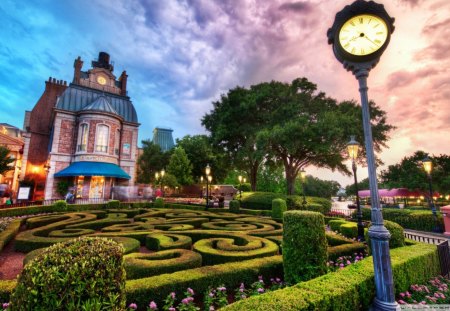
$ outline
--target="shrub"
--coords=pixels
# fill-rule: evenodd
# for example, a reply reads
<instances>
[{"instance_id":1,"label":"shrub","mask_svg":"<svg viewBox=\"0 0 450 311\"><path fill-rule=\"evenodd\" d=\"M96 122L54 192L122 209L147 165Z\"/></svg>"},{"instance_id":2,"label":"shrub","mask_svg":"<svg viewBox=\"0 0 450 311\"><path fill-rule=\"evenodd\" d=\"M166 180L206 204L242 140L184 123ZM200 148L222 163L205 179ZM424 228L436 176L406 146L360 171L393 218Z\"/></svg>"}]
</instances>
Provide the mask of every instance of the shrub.
<instances>
[{"instance_id":1,"label":"shrub","mask_svg":"<svg viewBox=\"0 0 450 311\"><path fill-rule=\"evenodd\" d=\"M124 257L124 263L127 279L137 279L167 273L171 273L176 271L190 269L200 267L202 264L202 257L201 255L190 250L180 249L174 249L172 250L166 250L148 254L136 253L129 254Z\"/></svg>"},{"instance_id":2,"label":"shrub","mask_svg":"<svg viewBox=\"0 0 450 311\"><path fill-rule=\"evenodd\" d=\"M418 211L403 209L383 209L382 212L384 220L392 221L407 229L432 232L435 226L435 222L434 217L430 211ZM364 208L362 209L363 219L371 221L371 209ZM442 215L439 212L437 216L438 220L438 226L442 232L444 227ZM356 218L355 212L352 217Z\"/></svg>"},{"instance_id":3,"label":"shrub","mask_svg":"<svg viewBox=\"0 0 450 311\"><path fill-rule=\"evenodd\" d=\"M272 202L272 218L277 219L282 219L283 215L283 213L287 211L287 207L286 203L287 202L282 199L274 199Z\"/></svg>"},{"instance_id":4,"label":"shrub","mask_svg":"<svg viewBox=\"0 0 450 311\"><path fill-rule=\"evenodd\" d=\"M355 253L365 253L366 251L366 247L364 243L356 242L357 243L352 243L339 245L331 247L328 248L328 259L331 260L336 260L336 258L343 256L349 256L354 254Z\"/></svg>"},{"instance_id":5,"label":"shrub","mask_svg":"<svg viewBox=\"0 0 450 311\"><path fill-rule=\"evenodd\" d=\"M146 241L145 245L149 250L153 250L160 251L158 250L177 249L191 249L192 244L192 240L190 237L181 235L162 233L153 233L155 234L150 234L146 237Z\"/></svg>"},{"instance_id":6,"label":"shrub","mask_svg":"<svg viewBox=\"0 0 450 311\"><path fill-rule=\"evenodd\" d=\"M347 223L347 221L342 219L337 219L339 220L330 220L328 223L328 225L332 231L339 231L340 226L343 224Z\"/></svg>"},{"instance_id":7,"label":"shrub","mask_svg":"<svg viewBox=\"0 0 450 311\"><path fill-rule=\"evenodd\" d=\"M375 288L373 262L372 257L368 257L357 263L350 265L333 273L329 273L320 277L287 288L239 301L220 310L233 311L247 310L258 311L275 310L279 311L302 310L367 310L375 297ZM439 261L435 245L419 244L414 246L398 248L391 252L391 256L394 284L396 293L407 291L411 284L420 284L439 274Z\"/></svg>"},{"instance_id":8,"label":"shrub","mask_svg":"<svg viewBox=\"0 0 450 311\"><path fill-rule=\"evenodd\" d=\"M62 200L59 200L54 203L53 204L53 205L55 209L55 211L59 211L64 212L62 211L67 211L67 205L66 201Z\"/></svg>"},{"instance_id":9,"label":"shrub","mask_svg":"<svg viewBox=\"0 0 450 311\"><path fill-rule=\"evenodd\" d=\"M240 206L240 202L237 200L231 200L229 204L229 206L230 212L237 213L239 213Z\"/></svg>"},{"instance_id":10,"label":"shrub","mask_svg":"<svg viewBox=\"0 0 450 311\"><path fill-rule=\"evenodd\" d=\"M157 208L164 208L164 199L160 197L156 198L156 199L154 203L154 206L152 207Z\"/></svg>"},{"instance_id":11,"label":"shrub","mask_svg":"<svg viewBox=\"0 0 450 311\"><path fill-rule=\"evenodd\" d=\"M284 213L283 218L284 227L283 232L283 244L282 242L284 271L285 281L292 284L311 279L326 273L327 269L326 263L327 259L327 242L325 234L323 214L307 211L289 211Z\"/></svg>"},{"instance_id":12,"label":"shrub","mask_svg":"<svg viewBox=\"0 0 450 311\"><path fill-rule=\"evenodd\" d=\"M358 230L357 223L351 222L346 222L340 226L338 231L343 235L348 238L357 238L358 236Z\"/></svg>"},{"instance_id":13,"label":"shrub","mask_svg":"<svg viewBox=\"0 0 450 311\"><path fill-rule=\"evenodd\" d=\"M125 277L123 266L123 248L115 242L99 238L88 238L84 237L55 245L49 248L26 265L19 277L17 285L11 297L11 310L31 310L38 306L42 310L123 310L125 306L125 297L124 293Z\"/></svg>"},{"instance_id":14,"label":"shrub","mask_svg":"<svg viewBox=\"0 0 450 311\"><path fill-rule=\"evenodd\" d=\"M2 232L0 232L0 251L9 243L18 232L23 221L24 220L18 219L14 219L16 220L12 220Z\"/></svg>"},{"instance_id":15,"label":"shrub","mask_svg":"<svg viewBox=\"0 0 450 311\"><path fill-rule=\"evenodd\" d=\"M344 237L340 235L336 234L332 232L326 232L326 236L327 240L329 246L338 246L338 245L354 243L354 241L350 239Z\"/></svg>"},{"instance_id":16,"label":"shrub","mask_svg":"<svg viewBox=\"0 0 450 311\"><path fill-rule=\"evenodd\" d=\"M384 220L384 225L391 235L389 242L389 248L395 248L405 246L405 242L404 231L402 227L398 224L394 222L386 220ZM365 239L368 245L370 251L371 245L371 243L369 235L367 230L365 233ZM370 230L370 225L369 228Z\"/></svg>"},{"instance_id":17,"label":"shrub","mask_svg":"<svg viewBox=\"0 0 450 311\"><path fill-rule=\"evenodd\" d=\"M121 207L120 201L118 200L111 200L107 202L107 208L110 209L117 209Z\"/></svg>"}]
</instances>

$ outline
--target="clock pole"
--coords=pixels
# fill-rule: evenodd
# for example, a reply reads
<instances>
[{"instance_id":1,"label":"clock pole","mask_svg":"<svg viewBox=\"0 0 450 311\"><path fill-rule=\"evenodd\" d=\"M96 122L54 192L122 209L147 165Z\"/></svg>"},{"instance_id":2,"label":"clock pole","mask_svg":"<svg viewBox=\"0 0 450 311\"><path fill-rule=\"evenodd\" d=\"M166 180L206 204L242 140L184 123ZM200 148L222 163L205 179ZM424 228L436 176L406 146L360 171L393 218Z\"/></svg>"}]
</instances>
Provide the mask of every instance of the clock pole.
<instances>
[{"instance_id":1,"label":"clock pole","mask_svg":"<svg viewBox=\"0 0 450 311\"><path fill-rule=\"evenodd\" d=\"M384 225L378 190L371 124L370 115L367 80L370 71L379 61L390 40L390 36L394 30L394 19L390 17L382 5L371 1L357 0L352 4L347 6L337 14L333 25L327 32L328 43L333 45L333 50L336 57L343 65L345 69L352 72L358 81L361 100L363 127L370 188L371 208L371 218L372 224L369 230L374 269L374 275L376 291L376 296L370 309L375 310L401 310L395 300L394 285L389 246L390 233ZM368 53L363 44L367 41L374 42L369 36L373 35L373 28L380 27L376 24L369 25L371 20L364 24L364 18L368 15L378 19L380 24L384 23L387 32L383 42L383 37L379 39L381 45L372 48L373 52ZM350 39L356 48L349 51L345 49L349 43L344 41L348 30L344 25L357 16L362 26L355 27L355 38L364 38L366 41L356 41L359 39ZM341 32L345 35L340 36Z\"/></svg>"},{"instance_id":2,"label":"clock pole","mask_svg":"<svg viewBox=\"0 0 450 311\"><path fill-rule=\"evenodd\" d=\"M369 230L369 236L371 243L371 249L373 258L375 283L376 289L376 297L373 303L373 310L401 310L395 300L393 277L390 254L389 245L390 234L384 225L378 189L376 174L376 168L370 119L367 79L369 74L370 68L362 66L352 71L358 81L361 100L363 123L366 153L366 157L368 166L371 206L371 220L372 224Z\"/></svg>"}]
</instances>

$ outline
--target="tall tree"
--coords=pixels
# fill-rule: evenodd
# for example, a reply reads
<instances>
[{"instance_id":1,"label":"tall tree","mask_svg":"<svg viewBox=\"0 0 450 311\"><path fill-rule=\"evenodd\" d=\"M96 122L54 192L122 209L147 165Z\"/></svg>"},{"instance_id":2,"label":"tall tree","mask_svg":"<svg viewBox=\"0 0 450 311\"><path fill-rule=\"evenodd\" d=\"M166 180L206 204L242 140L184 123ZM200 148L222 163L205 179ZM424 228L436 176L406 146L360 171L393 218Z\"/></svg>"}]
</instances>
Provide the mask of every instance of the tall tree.
<instances>
[{"instance_id":1,"label":"tall tree","mask_svg":"<svg viewBox=\"0 0 450 311\"><path fill-rule=\"evenodd\" d=\"M358 190L365 190L369 189L369 180L370 179L366 178L358 182L357 186L358 188ZM345 187L345 191L347 195L356 195L356 189L354 183L351 183ZM379 188L385 187L380 185L379 184Z\"/></svg>"},{"instance_id":2,"label":"tall tree","mask_svg":"<svg viewBox=\"0 0 450 311\"><path fill-rule=\"evenodd\" d=\"M345 151L350 134L354 134L358 137L363 137L361 109L354 102L347 102L339 104L333 99L328 97L322 92L317 92L317 86L304 78L294 79L291 84L272 81L261 87L267 88L271 91L266 91L267 96L260 98L264 106L270 107L267 125L263 130L259 131L257 136L259 145L264 145L270 148L277 159L284 165L287 185L287 194L293 194L295 182L300 170L306 166L311 165L318 167L323 167L349 174L350 172L343 162L346 156ZM376 150L381 149L386 139L388 133L393 127L387 124L384 112L371 102L370 108L372 112L371 116L374 145Z\"/></svg>"},{"instance_id":3,"label":"tall tree","mask_svg":"<svg viewBox=\"0 0 450 311\"><path fill-rule=\"evenodd\" d=\"M213 103L213 110L202 118L202 125L211 133L211 137L213 144L224 151L229 158L234 167L239 170L247 173L253 191L256 191L257 176L257 172L267 152L257 147L256 140L257 132L261 129L264 124L263 113L264 107L256 104L256 99L262 95L241 87L237 87L228 91L227 95L222 95L219 101Z\"/></svg>"},{"instance_id":4,"label":"tall tree","mask_svg":"<svg viewBox=\"0 0 450 311\"><path fill-rule=\"evenodd\" d=\"M316 177L310 175L306 175L305 181L302 185L300 180L297 179L296 184L296 188L299 190L298 193L304 193L302 191L304 187L304 192L306 196L313 196L326 198L330 199L332 196L336 196L337 193L340 188L340 184L336 181L322 180Z\"/></svg>"},{"instance_id":5,"label":"tall tree","mask_svg":"<svg viewBox=\"0 0 450 311\"><path fill-rule=\"evenodd\" d=\"M201 176L205 176L205 168L208 163L212 169L212 173L216 182L222 182L228 173L229 169L229 165L225 153L219 149L214 147L209 137L205 135L186 135L181 139L177 139L177 145L183 148L192 165L192 174L194 182L198 182Z\"/></svg>"},{"instance_id":6,"label":"tall tree","mask_svg":"<svg viewBox=\"0 0 450 311\"><path fill-rule=\"evenodd\" d=\"M14 168L10 165L16 160L13 158L9 155L10 151L7 147L3 146L0 146L0 175L2 175L9 171L13 169Z\"/></svg>"},{"instance_id":7,"label":"tall tree","mask_svg":"<svg viewBox=\"0 0 450 311\"><path fill-rule=\"evenodd\" d=\"M176 147L173 152L170 158L169 163L167 167L167 172L172 175L176 177L177 182L181 185L188 185L192 184L192 165L189 160L183 148L181 147Z\"/></svg>"},{"instance_id":8,"label":"tall tree","mask_svg":"<svg viewBox=\"0 0 450 311\"><path fill-rule=\"evenodd\" d=\"M411 190L419 189L424 191L428 191L428 178L424 170L421 162L427 154L422 151L417 151L411 156L405 157L397 164L391 165L380 173L380 180L389 188L407 188ZM446 193L450 190L450 157L447 155L441 155L439 156L430 156L433 163L433 169L431 173L434 190L441 192Z\"/></svg>"},{"instance_id":9,"label":"tall tree","mask_svg":"<svg viewBox=\"0 0 450 311\"><path fill-rule=\"evenodd\" d=\"M143 154L139 157L138 162L139 167L137 179L138 183L149 183L155 179L155 173L161 171L168 163L169 153L164 153L161 149L159 145L155 144L149 140L142 140L143 149Z\"/></svg>"}]
</instances>

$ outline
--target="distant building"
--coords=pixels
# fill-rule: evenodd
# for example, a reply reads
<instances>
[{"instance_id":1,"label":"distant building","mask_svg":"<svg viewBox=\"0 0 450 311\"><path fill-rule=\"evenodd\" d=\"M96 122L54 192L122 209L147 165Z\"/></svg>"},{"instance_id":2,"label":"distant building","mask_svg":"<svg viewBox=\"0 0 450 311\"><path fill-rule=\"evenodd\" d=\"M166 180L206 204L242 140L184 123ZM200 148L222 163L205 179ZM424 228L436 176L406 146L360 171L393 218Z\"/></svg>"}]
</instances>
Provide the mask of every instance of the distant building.
<instances>
[{"instance_id":1,"label":"distant building","mask_svg":"<svg viewBox=\"0 0 450 311\"><path fill-rule=\"evenodd\" d=\"M173 130L168 128L162 128L156 127L153 131L153 143L158 145L160 146L162 151L165 152L171 150L174 146L174 141L172 135Z\"/></svg>"},{"instance_id":2,"label":"distant building","mask_svg":"<svg viewBox=\"0 0 450 311\"><path fill-rule=\"evenodd\" d=\"M6 123L0 123L0 146L4 146L10 150L10 157L16 160L11 163L11 170L0 176L0 184L6 185L10 192L11 197L14 198L16 193L17 193L20 174L21 169L22 165L22 158L24 143L22 136L22 131L18 128L13 126Z\"/></svg>"},{"instance_id":3,"label":"distant building","mask_svg":"<svg viewBox=\"0 0 450 311\"><path fill-rule=\"evenodd\" d=\"M87 71L82 71L83 62L79 56L74 62L74 78L71 84L51 78L46 82L45 91L31 112L26 113L24 125L26 132L23 164L25 168L22 173L23 178L34 179L37 183L34 199L47 199L62 198L57 192L57 186L59 181L68 181L75 190L77 198L93 198L110 199L113 185L133 185L135 180L138 131L139 125L135 109L127 93L127 75L124 70L117 80L113 72L114 68L107 53L100 51L98 60L92 62L92 68Z\"/></svg>"}]
</instances>

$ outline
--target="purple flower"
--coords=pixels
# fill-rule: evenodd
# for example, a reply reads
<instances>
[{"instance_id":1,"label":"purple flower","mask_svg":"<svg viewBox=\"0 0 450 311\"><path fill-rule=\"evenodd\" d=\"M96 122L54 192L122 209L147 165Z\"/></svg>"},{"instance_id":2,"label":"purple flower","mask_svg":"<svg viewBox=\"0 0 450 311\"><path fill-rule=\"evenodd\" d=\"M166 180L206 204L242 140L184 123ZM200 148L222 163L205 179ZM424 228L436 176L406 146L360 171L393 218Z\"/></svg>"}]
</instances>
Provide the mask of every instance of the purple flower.
<instances>
[{"instance_id":1,"label":"purple flower","mask_svg":"<svg viewBox=\"0 0 450 311\"><path fill-rule=\"evenodd\" d=\"M7 309L9 307L9 303L3 303L2 305L3 309Z\"/></svg>"},{"instance_id":2,"label":"purple flower","mask_svg":"<svg viewBox=\"0 0 450 311\"><path fill-rule=\"evenodd\" d=\"M226 291L226 287L218 287L217 290L220 291Z\"/></svg>"},{"instance_id":3,"label":"purple flower","mask_svg":"<svg viewBox=\"0 0 450 311\"><path fill-rule=\"evenodd\" d=\"M212 297L210 298L214 297L215 293L214 295L214 292L211 292L209 293L209 297Z\"/></svg>"},{"instance_id":4,"label":"purple flower","mask_svg":"<svg viewBox=\"0 0 450 311\"><path fill-rule=\"evenodd\" d=\"M279 278L274 279L277 281L275 282L281 282L281 279Z\"/></svg>"},{"instance_id":5,"label":"purple flower","mask_svg":"<svg viewBox=\"0 0 450 311\"><path fill-rule=\"evenodd\" d=\"M176 310L173 306L168 309L170 311L176 311Z\"/></svg>"},{"instance_id":6,"label":"purple flower","mask_svg":"<svg viewBox=\"0 0 450 311\"><path fill-rule=\"evenodd\" d=\"M406 296L405 295L405 293L400 293L399 295L402 297Z\"/></svg>"},{"instance_id":7,"label":"purple flower","mask_svg":"<svg viewBox=\"0 0 450 311\"><path fill-rule=\"evenodd\" d=\"M153 301L151 301L149 305L150 309L152 310L156 310L157 308L157 304Z\"/></svg>"},{"instance_id":8,"label":"purple flower","mask_svg":"<svg viewBox=\"0 0 450 311\"><path fill-rule=\"evenodd\" d=\"M405 304L405 301L401 300L398 300L398 303L401 304Z\"/></svg>"},{"instance_id":9,"label":"purple flower","mask_svg":"<svg viewBox=\"0 0 450 311\"><path fill-rule=\"evenodd\" d=\"M209 311L214 311L215 310L214 306L210 306L209 309Z\"/></svg>"},{"instance_id":10,"label":"purple flower","mask_svg":"<svg viewBox=\"0 0 450 311\"><path fill-rule=\"evenodd\" d=\"M340 267L343 268L344 266L343 262L342 264L341 262Z\"/></svg>"},{"instance_id":11,"label":"purple flower","mask_svg":"<svg viewBox=\"0 0 450 311\"><path fill-rule=\"evenodd\" d=\"M257 289L258 293L263 293L264 292L264 288L259 288Z\"/></svg>"},{"instance_id":12,"label":"purple flower","mask_svg":"<svg viewBox=\"0 0 450 311\"><path fill-rule=\"evenodd\" d=\"M130 309L136 310L137 309L137 305L135 303L131 303L129 306Z\"/></svg>"},{"instance_id":13,"label":"purple flower","mask_svg":"<svg viewBox=\"0 0 450 311\"><path fill-rule=\"evenodd\" d=\"M190 288L188 288L187 291L190 295L194 295L194 290Z\"/></svg>"},{"instance_id":14,"label":"purple flower","mask_svg":"<svg viewBox=\"0 0 450 311\"><path fill-rule=\"evenodd\" d=\"M171 294L170 294L173 300L174 298L175 300L176 295L175 292L171 292Z\"/></svg>"}]
</instances>

